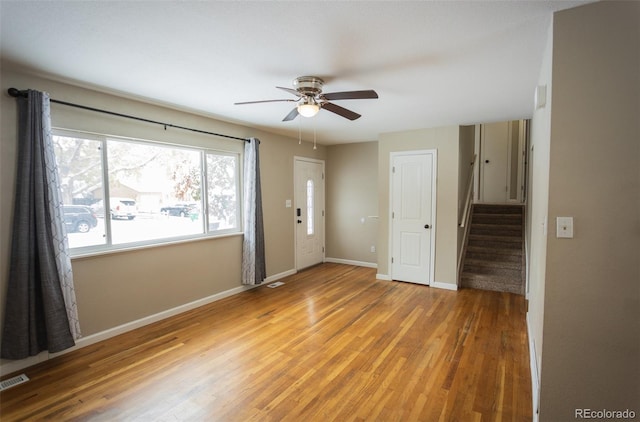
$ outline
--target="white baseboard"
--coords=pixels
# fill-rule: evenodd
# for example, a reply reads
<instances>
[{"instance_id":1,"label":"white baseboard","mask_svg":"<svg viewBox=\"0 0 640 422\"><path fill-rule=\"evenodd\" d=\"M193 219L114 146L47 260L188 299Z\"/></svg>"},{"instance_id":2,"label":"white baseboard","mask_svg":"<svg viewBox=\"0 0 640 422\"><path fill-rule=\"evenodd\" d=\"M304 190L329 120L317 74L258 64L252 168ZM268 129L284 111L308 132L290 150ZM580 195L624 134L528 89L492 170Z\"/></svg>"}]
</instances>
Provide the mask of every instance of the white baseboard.
<instances>
[{"instance_id":1,"label":"white baseboard","mask_svg":"<svg viewBox=\"0 0 640 422\"><path fill-rule=\"evenodd\" d=\"M528 341L529 345L530 366L532 389L532 396L533 422L538 422L539 414L539 402L540 396L537 360L537 356L530 323L529 314L527 311L526 317Z\"/></svg>"},{"instance_id":2,"label":"white baseboard","mask_svg":"<svg viewBox=\"0 0 640 422\"><path fill-rule=\"evenodd\" d=\"M458 291L458 286L455 284L441 282L437 282L435 281L429 285L431 286L431 287L448 290L454 291Z\"/></svg>"},{"instance_id":3,"label":"white baseboard","mask_svg":"<svg viewBox=\"0 0 640 422\"><path fill-rule=\"evenodd\" d=\"M456 291L458 290L458 286L455 284L439 282L434 282L430 284L430 287L447 290ZM388 281L392 281L392 279L389 275L385 274L381 274L379 273L377 274L376 275L376 279Z\"/></svg>"},{"instance_id":4,"label":"white baseboard","mask_svg":"<svg viewBox=\"0 0 640 422\"><path fill-rule=\"evenodd\" d=\"M38 354L38 355L19 360L0 360L0 376L4 376L9 374L37 364L45 361L49 359L49 355L48 352L42 352Z\"/></svg>"},{"instance_id":5,"label":"white baseboard","mask_svg":"<svg viewBox=\"0 0 640 422\"><path fill-rule=\"evenodd\" d=\"M349 260L337 258L333 258L327 257L326 259L325 257L325 262L350 265L372 268L377 268L377 263L366 262L364 261Z\"/></svg>"},{"instance_id":6,"label":"white baseboard","mask_svg":"<svg viewBox=\"0 0 640 422\"><path fill-rule=\"evenodd\" d=\"M20 360L3 360L0 364L0 377L26 368L47 360L119 335L150 324L211 303L225 298L283 278L296 273L296 270L289 270L284 272L267 277L261 285L241 286L231 289L185 304L133 321L78 339L75 346L58 353L53 353L43 352L35 356Z\"/></svg>"}]
</instances>

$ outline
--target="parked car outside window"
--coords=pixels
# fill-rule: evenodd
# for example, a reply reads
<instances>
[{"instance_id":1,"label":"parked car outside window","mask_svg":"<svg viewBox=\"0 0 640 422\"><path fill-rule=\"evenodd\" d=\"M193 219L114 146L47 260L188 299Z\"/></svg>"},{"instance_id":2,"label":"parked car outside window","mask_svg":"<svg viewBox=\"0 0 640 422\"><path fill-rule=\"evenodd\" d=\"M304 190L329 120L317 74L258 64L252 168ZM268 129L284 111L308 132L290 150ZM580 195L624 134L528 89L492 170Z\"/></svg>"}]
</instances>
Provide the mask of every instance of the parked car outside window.
<instances>
[{"instance_id":1,"label":"parked car outside window","mask_svg":"<svg viewBox=\"0 0 640 422\"><path fill-rule=\"evenodd\" d=\"M162 215L174 216L187 217L195 213L198 214L197 204L190 204L178 203L174 205L162 207L160 211Z\"/></svg>"},{"instance_id":2,"label":"parked car outside window","mask_svg":"<svg viewBox=\"0 0 640 422\"><path fill-rule=\"evenodd\" d=\"M127 198L110 197L110 213L112 219L125 219L132 220L136 217L137 213L136 203L135 200Z\"/></svg>"},{"instance_id":3,"label":"parked car outside window","mask_svg":"<svg viewBox=\"0 0 640 422\"><path fill-rule=\"evenodd\" d=\"M65 226L68 232L74 232L85 233L97 226L97 219L95 214L89 207L83 206L73 206L65 205L63 208Z\"/></svg>"}]
</instances>

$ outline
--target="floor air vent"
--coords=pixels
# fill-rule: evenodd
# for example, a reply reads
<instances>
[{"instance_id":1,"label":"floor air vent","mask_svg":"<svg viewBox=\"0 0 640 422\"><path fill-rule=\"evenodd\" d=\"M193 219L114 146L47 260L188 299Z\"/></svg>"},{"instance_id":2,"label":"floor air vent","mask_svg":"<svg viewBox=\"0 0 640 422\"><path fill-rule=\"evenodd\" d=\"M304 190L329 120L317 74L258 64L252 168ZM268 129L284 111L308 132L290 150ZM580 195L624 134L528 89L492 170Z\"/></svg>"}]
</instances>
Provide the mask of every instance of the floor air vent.
<instances>
[{"instance_id":1,"label":"floor air vent","mask_svg":"<svg viewBox=\"0 0 640 422\"><path fill-rule=\"evenodd\" d=\"M270 288L275 288L285 284L284 282L275 282L266 286Z\"/></svg>"},{"instance_id":2,"label":"floor air vent","mask_svg":"<svg viewBox=\"0 0 640 422\"><path fill-rule=\"evenodd\" d=\"M22 374L15 377L1 381L0 384L0 391L2 391L23 383L24 383L30 380L29 379L25 374Z\"/></svg>"}]
</instances>

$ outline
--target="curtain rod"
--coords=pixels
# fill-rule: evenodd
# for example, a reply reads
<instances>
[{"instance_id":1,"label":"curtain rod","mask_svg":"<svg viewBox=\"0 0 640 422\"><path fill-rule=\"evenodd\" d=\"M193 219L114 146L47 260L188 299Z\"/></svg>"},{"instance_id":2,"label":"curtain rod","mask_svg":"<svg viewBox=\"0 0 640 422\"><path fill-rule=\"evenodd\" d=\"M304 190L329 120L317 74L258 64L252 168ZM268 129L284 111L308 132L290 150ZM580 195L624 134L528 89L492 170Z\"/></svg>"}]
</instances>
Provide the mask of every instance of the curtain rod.
<instances>
[{"instance_id":1,"label":"curtain rod","mask_svg":"<svg viewBox=\"0 0 640 422\"><path fill-rule=\"evenodd\" d=\"M63 101L52 99L49 100L51 102L77 108L111 115L131 119L164 126L165 130L168 127L180 129L204 134L221 137L249 142L250 139L238 137L201 130L152 120L115 112L105 110L81 105ZM12 97L27 97L27 90L19 90L15 88L8 88L8 94Z\"/></svg>"}]
</instances>

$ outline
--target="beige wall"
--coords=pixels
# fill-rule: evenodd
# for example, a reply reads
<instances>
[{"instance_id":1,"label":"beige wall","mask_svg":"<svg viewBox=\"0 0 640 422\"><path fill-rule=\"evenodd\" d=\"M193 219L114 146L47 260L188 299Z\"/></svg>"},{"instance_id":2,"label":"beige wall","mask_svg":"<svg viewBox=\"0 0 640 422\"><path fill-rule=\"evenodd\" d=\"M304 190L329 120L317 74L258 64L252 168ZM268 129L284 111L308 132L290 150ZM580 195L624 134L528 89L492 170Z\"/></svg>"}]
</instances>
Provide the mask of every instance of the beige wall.
<instances>
[{"instance_id":1,"label":"beige wall","mask_svg":"<svg viewBox=\"0 0 640 422\"><path fill-rule=\"evenodd\" d=\"M75 259L72 260L81 326L85 336L93 334L240 286L241 235L232 236ZM326 148L320 145L315 152L309 143L298 144L297 140L283 137L189 113L28 75L2 66L1 89L4 93L11 87L48 91L53 98L171 123L241 137L255 136L261 140L261 167L268 277L294 269L294 233L293 208L285 208L285 201L293 198L293 159L294 155L326 159ZM163 127L52 104L52 122L54 126L179 144L221 148L226 150L241 151L244 143L170 128L165 131ZM2 121L0 136L0 173L1 177L0 206L0 303L4 306L9 267L10 244L15 174L16 144L16 100L4 94L0 98Z\"/></svg>"},{"instance_id":2,"label":"beige wall","mask_svg":"<svg viewBox=\"0 0 640 422\"><path fill-rule=\"evenodd\" d=\"M389 183L390 153L398 151L437 149L437 191L435 259L435 282L448 284L454 287L457 283L457 244L458 177L459 131L458 126L436 128L381 134L378 145L378 190L379 200L378 265L378 274L389 277Z\"/></svg>"},{"instance_id":3,"label":"beige wall","mask_svg":"<svg viewBox=\"0 0 640 422\"><path fill-rule=\"evenodd\" d=\"M377 247L379 218L370 218L378 215L378 142L334 145L327 148L326 185L327 198L326 229L326 257L372 264L377 264L377 252L371 252L371 246Z\"/></svg>"},{"instance_id":4,"label":"beige wall","mask_svg":"<svg viewBox=\"0 0 640 422\"><path fill-rule=\"evenodd\" d=\"M531 320L537 324L542 320L540 421L574 420L576 408L640 411L640 216L640 100L640 2L602 2L560 12L554 15L552 69L553 89L550 115L548 209L549 230L546 239L546 267L542 259L535 282L543 284L535 292L538 304L530 310ZM574 216L574 239L556 239L555 220L558 216ZM543 145L548 116L543 115L538 124L534 174L545 169L537 167L545 161L537 146ZM545 208L536 203L537 215L532 216L531 233L537 233ZM544 192L544 176L533 182L533 188ZM532 250L544 251L544 247L532 240ZM540 294L544 295L543 316L539 304ZM543 78L548 76L547 69L542 69Z\"/></svg>"}]
</instances>

